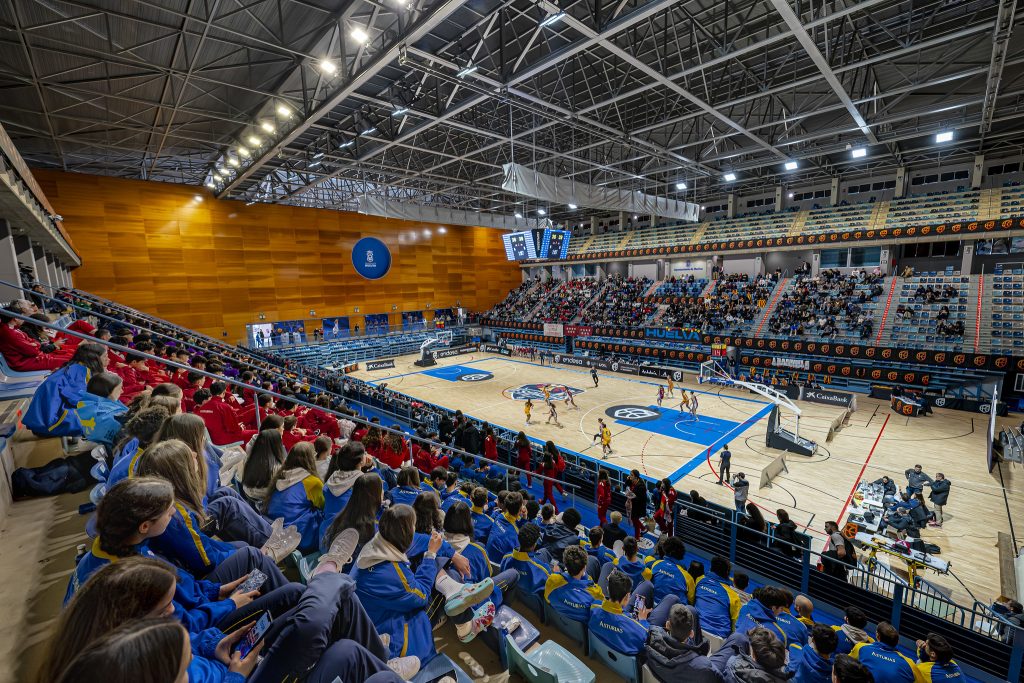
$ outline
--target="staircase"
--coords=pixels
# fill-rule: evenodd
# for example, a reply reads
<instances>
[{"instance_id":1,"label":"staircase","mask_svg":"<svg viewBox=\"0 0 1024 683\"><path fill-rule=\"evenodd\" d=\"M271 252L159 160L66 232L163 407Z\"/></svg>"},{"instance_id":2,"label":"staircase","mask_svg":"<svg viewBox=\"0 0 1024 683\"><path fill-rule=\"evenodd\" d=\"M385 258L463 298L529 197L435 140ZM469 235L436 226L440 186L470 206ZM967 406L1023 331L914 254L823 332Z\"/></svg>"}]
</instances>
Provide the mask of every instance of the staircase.
<instances>
[{"instance_id":1,"label":"staircase","mask_svg":"<svg viewBox=\"0 0 1024 683\"><path fill-rule=\"evenodd\" d=\"M713 279L708 281L708 283L702 291L699 296L701 298L706 298L711 296L717 285L718 281L719 280Z\"/></svg>"},{"instance_id":2,"label":"staircase","mask_svg":"<svg viewBox=\"0 0 1024 683\"><path fill-rule=\"evenodd\" d=\"M665 314L669 308L669 304L659 304L654 314L646 321L645 326L656 326L661 319Z\"/></svg>"},{"instance_id":3,"label":"staircase","mask_svg":"<svg viewBox=\"0 0 1024 683\"><path fill-rule=\"evenodd\" d=\"M596 290L594 295L583 304L580 309L573 318L570 324L577 324L581 322L583 312L589 309L591 305L602 298L609 283L607 278Z\"/></svg>"},{"instance_id":4,"label":"staircase","mask_svg":"<svg viewBox=\"0 0 1024 683\"><path fill-rule=\"evenodd\" d=\"M795 236L801 234L804 230L807 219L809 215L809 211L804 211L798 212L795 219L787 232L787 236Z\"/></svg>"},{"instance_id":5,"label":"staircase","mask_svg":"<svg viewBox=\"0 0 1024 683\"><path fill-rule=\"evenodd\" d=\"M888 290L886 302L882 310L880 320L876 313L875 320L877 332L875 339L875 345L880 345L885 337L886 326L897 285L897 277L894 275L886 278L883 287L883 291ZM891 340L891 332L889 336Z\"/></svg>"},{"instance_id":6,"label":"staircase","mask_svg":"<svg viewBox=\"0 0 1024 683\"><path fill-rule=\"evenodd\" d=\"M992 275L983 275L976 280L972 278L969 291L969 310L973 309L977 317L965 326L965 349L973 349L977 352L987 351L993 348L992 339L993 318L992 313L992 301L994 289ZM980 309L977 305L980 287L982 291L981 304Z\"/></svg>"},{"instance_id":7,"label":"staircase","mask_svg":"<svg viewBox=\"0 0 1024 683\"><path fill-rule=\"evenodd\" d=\"M631 230L626 232L616 246L615 249L620 251L623 250L632 238L635 232L636 231Z\"/></svg>"},{"instance_id":8,"label":"staircase","mask_svg":"<svg viewBox=\"0 0 1024 683\"><path fill-rule=\"evenodd\" d=\"M659 287L664 284L665 280L658 280L653 283L649 289L644 292L643 297L650 297L655 295Z\"/></svg>"},{"instance_id":9,"label":"staircase","mask_svg":"<svg viewBox=\"0 0 1024 683\"><path fill-rule=\"evenodd\" d=\"M781 295L791 280L791 278L781 278L769 298L769 302L755 320L753 328L755 332L753 336L757 337L760 336L761 331L766 322L775 308Z\"/></svg>"}]
</instances>

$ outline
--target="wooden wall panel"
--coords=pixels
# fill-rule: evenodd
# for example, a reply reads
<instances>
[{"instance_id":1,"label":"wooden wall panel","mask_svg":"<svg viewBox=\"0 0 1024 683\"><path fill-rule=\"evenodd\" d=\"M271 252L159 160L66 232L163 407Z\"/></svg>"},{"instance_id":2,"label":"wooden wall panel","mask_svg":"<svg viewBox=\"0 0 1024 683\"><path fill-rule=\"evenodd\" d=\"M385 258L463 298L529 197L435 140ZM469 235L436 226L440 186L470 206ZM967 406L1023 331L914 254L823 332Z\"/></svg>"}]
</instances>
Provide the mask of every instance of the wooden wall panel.
<instances>
[{"instance_id":1,"label":"wooden wall panel","mask_svg":"<svg viewBox=\"0 0 1024 683\"><path fill-rule=\"evenodd\" d=\"M519 267L506 261L499 231L480 227L446 226L446 235L439 234L438 226L342 212L271 205L244 206L241 202L216 200L209 192L194 187L42 170L33 171L81 255L84 265L72 273L75 286L217 337L226 332L231 341L243 338L245 325L264 313L267 321L309 318L308 311L315 308L318 317L346 316L363 329L365 314L388 313L396 323L401 312L455 306L457 302L472 310L486 310L522 281ZM353 270L350 251L360 237L376 236L390 247L393 262L389 274L379 281L367 281Z\"/></svg>"}]
</instances>

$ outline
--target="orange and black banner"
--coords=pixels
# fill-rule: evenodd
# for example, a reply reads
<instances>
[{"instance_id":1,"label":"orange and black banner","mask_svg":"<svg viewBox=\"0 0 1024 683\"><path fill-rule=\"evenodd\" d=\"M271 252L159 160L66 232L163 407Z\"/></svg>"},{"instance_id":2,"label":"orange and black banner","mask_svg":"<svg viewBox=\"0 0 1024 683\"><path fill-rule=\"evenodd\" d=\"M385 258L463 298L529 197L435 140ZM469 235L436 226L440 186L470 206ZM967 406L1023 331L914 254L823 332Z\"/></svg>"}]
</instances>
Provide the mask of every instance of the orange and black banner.
<instances>
[{"instance_id":1,"label":"orange and black banner","mask_svg":"<svg viewBox=\"0 0 1024 683\"><path fill-rule=\"evenodd\" d=\"M537 334L510 332L501 331L500 336L507 340L514 340L528 342L544 343L562 345L564 342L562 337L553 337Z\"/></svg>"},{"instance_id":2,"label":"orange and black banner","mask_svg":"<svg viewBox=\"0 0 1024 683\"><path fill-rule=\"evenodd\" d=\"M921 386L929 386L931 379L930 374L926 372L897 369L873 368L840 361L810 361L806 370L798 371L788 367L774 367L772 357L743 354L739 356L740 364L751 368L777 372L783 376L796 372L809 372L815 374L912 385Z\"/></svg>"},{"instance_id":3,"label":"orange and black banner","mask_svg":"<svg viewBox=\"0 0 1024 683\"><path fill-rule=\"evenodd\" d=\"M698 343L710 347L715 344L723 344L743 350L810 355L892 363L906 363L952 367L962 367L977 371L1010 372L1024 372L1024 357L996 354L980 354L938 350L898 348L799 340L722 336L704 334ZM645 329L594 327L594 336L620 338L624 344L611 344L622 348L627 347L629 340L642 341L645 336ZM669 349L638 347L648 349L637 353L662 358L680 358L680 354L690 354L691 350L671 350L676 356L664 355ZM494 323L502 327L516 326L525 329L538 329L541 325L534 323ZM584 341L576 340L576 347L587 348ZM607 345L607 342L588 342Z\"/></svg>"},{"instance_id":4,"label":"orange and black banner","mask_svg":"<svg viewBox=\"0 0 1024 683\"><path fill-rule=\"evenodd\" d=\"M608 353L627 354L641 357L683 361L701 363L710 358L710 354L698 351L677 349L658 348L627 343L618 343L590 341L575 341L574 347L578 349Z\"/></svg>"},{"instance_id":5,"label":"orange and black banner","mask_svg":"<svg viewBox=\"0 0 1024 683\"><path fill-rule=\"evenodd\" d=\"M820 246L856 242L956 235L961 236L981 235L1016 229L1024 229L1024 218L1017 217L1009 219L975 222L961 222L957 223L862 230L846 230L806 235L784 236L768 238L729 240L696 244L573 254L559 261L597 260L611 258L657 256L677 254L708 253L745 249L765 249L794 246Z\"/></svg>"}]
</instances>

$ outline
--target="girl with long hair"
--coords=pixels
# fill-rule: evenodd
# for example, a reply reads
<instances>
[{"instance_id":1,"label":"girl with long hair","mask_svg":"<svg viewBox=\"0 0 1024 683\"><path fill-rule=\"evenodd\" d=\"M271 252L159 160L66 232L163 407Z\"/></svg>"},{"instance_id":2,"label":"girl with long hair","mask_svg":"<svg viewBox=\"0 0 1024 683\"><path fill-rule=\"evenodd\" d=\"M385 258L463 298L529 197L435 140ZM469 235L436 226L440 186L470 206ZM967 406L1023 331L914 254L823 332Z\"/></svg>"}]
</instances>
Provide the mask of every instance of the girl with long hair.
<instances>
[{"instance_id":1,"label":"girl with long hair","mask_svg":"<svg viewBox=\"0 0 1024 683\"><path fill-rule=\"evenodd\" d=\"M277 428L267 428L265 423L264 428L255 438L248 450L248 455L243 466L241 482L243 491L253 502L258 501L261 505L278 470L285 461L287 454L284 449L281 431Z\"/></svg>"},{"instance_id":2,"label":"girl with long hair","mask_svg":"<svg viewBox=\"0 0 1024 683\"><path fill-rule=\"evenodd\" d=\"M49 375L36 390L23 417L23 424L39 437L78 436L83 435L83 428L75 409L87 390L87 385L92 376L104 372L109 362L105 346L90 342L86 342L78 345L70 359Z\"/></svg>"},{"instance_id":3,"label":"girl with long hair","mask_svg":"<svg viewBox=\"0 0 1024 683\"><path fill-rule=\"evenodd\" d=\"M176 513L174 487L166 480L150 477L137 477L120 482L108 491L97 507L96 523L97 535L89 552L83 555L71 577L65 599L66 604L95 572L118 559L136 556L157 558L149 546L150 542L165 532ZM259 591L235 592L253 567L244 562L250 559L232 555L231 561L222 562L203 579L198 579L185 569L177 568L177 582L173 599L176 613L190 631L195 633L214 626L225 629L249 619L260 611L267 610L276 616L294 606L301 594L301 586L294 584L276 585L276 577L268 575L262 596Z\"/></svg>"},{"instance_id":4,"label":"girl with long hair","mask_svg":"<svg viewBox=\"0 0 1024 683\"><path fill-rule=\"evenodd\" d=\"M670 533L673 526L674 514L674 505L678 494L671 484L670 480L666 478L661 481L658 486L659 498L654 517L662 533Z\"/></svg>"},{"instance_id":5,"label":"girl with long hair","mask_svg":"<svg viewBox=\"0 0 1024 683\"><path fill-rule=\"evenodd\" d=\"M553 492L554 479L557 475L556 465L551 452L545 449L542 463L540 469L540 473L546 478L542 480L543 486L543 496L541 500L541 504L550 503L554 509L556 515L558 512L557 502L555 499Z\"/></svg>"},{"instance_id":6,"label":"girl with long hair","mask_svg":"<svg viewBox=\"0 0 1024 683\"><path fill-rule=\"evenodd\" d=\"M324 514L317 537L322 538L333 521L345 507L352 495L353 488L356 482L363 473L363 469L370 467L371 461L362 443L349 440L330 459L323 489L324 505Z\"/></svg>"},{"instance_id":7,"label":"girl with long hair","mask_svg":"<svg viewBox=\"0 0 1024 683\"><path fill-rule=\"evenodd\" d=\"M509 569L492 576L492 566L484 546L473 541L474 529L470 506L461 501L456 501L444 515L443 526L445 542L469 562L470 568L466 580L476 583L490 577L494 581L495 588L490 597L496 608L501 606L518 581L519 575L517 569ZM417 510L417 524L419 524L419 514Z\"/></svg>"},{"instance_id":8,"label":"girl with long hair","mask_svg":"<svg viewBox=\"0 0 1024 683\"><path fill-rule=\"evenodd\" d=\"M515 445L517 455L516 460L516 467L525 471L526 478L528 487L532 486L532 446L529 440L522 430L517 435Z\"/></svg>"},{"instance_id":9,"label":"girl with long hair","mask_svg":"<svg viewBox=\"0 0 1024 683\"><path fill-rule=\"evenodd\" d=\"M118 435L113 453L113 461L106 482L106 488L108 489L124 479L134 476L137 463L145 448L153 442L163 424L170 416L166 408L161 406L154 406L141 411L127 421Z\"/></svg>"},{"instance_id":10,"label":"girl with long hair","mask_svg":"<svg viewBox=\"0 0 1024 683\"><path fill-rule=\"evenodd\" d=\"M358 533L358 547L365 545L376 534L378 520L383 510L384 497L382 480L377 473L362 473L353 484L348 502L327 528L321 540L321 550L325 550L331 546L337 536L345 529L355 529Z\"/></svg>"},{"instance_id":11,"label":"girl with long hair","mask_svg":"<svg viewBox=\"0 0 1024 683\"><path fill-rule=\"evenodd\" d=\"M306 440L294 445L289 452L283 465L278 471L267 490L265 505L267 515L272 518L283 518L285 524L296 526L302 537L299 547L304 554L315 551L318 547L320 525L323 519L324 500L323 491L324 485L317 473L314 445Z\"/></svg>"},{"instance_id":12,"label":"girl with long hair","mask_svg":"<svg viewBox=\"0 0 1024 683\"><path fill-rule=\"evenodd\" d=\"M493 622L494 605L490 602L480 614L474 614L470 608L486 600L494 588L490 578L475 584L461 584L441 569L445 560L437 555L443 545L443 536L436 532L432 534L422 562L413 570L406 553L413 544L417 514L409 505L398 504L389 508L381 516L378 533L360 550L352 575L356 583L356 593L381 634L388 634L391 655L408 654L426 661L435 655L431 621L427 609L437 595L445 601L445 613L455 621L460 640L467 642Z\"/></svg>"},{"instance_id":13,"label":"girl with long hair","mask_svg":"<svg viewBox=\"0 0 1024 683\"><path fill-rule=\"evenodd\" d=\"M564 458L553 442L549 440L545 444L544 449L546 453L550 453L555 466L555 471L559 476L564 472L566 465ZM553 486L564 498L565 492L560 482L556 481Z\"/></svg>"},{"instance_id":14,"label":"girl with long hair","mask_svg":"<svg viewBox=\"0 0 1024 683\"><path fill-rule=\"evenodd\" d=\"M77 654L57 677L49 680L59 683L182 683L191 680L188 671L192 659L190 636L183 626L170 618L131 621L92 642L90 648ZM252 666L257 658L250 653Z\"/></svg>"},{"instance_id":15,"label":"girl with long hair","mask_svg":"<svg viewBox=\"0 0 1024 683\"><path fill-rule=\"evenodd\" d=\"M272 579L269 588L285 585L287 581L272 559L252 546L243 544L239 546L212 538L203 530L215 525L207 513L204 503L203 484L199 478L197 462L202 459L184 442L177 440L166 440L149 447L144 453L138 465L138 475L158 477L172 484L175 496L175 513L166 531L151 541L150 545L155 551L196 576L203 577L226 562L234 562L238 568L258 569Z\"/></svg>"},{"instance_id":16,"label":"girl with long hair","mask_svg":"<svg viewBox=\"0 0 1024 683\"><path fill-rule=\"evenodd\" d=\"M409 466L401 469L398 474L397 481L397 487L389 490L386 495L387 499L390 500L392 505L397 504L401 504L412 505L418 495L422 492L419 471L414 467Z\"/></svg>"}]
</instances>

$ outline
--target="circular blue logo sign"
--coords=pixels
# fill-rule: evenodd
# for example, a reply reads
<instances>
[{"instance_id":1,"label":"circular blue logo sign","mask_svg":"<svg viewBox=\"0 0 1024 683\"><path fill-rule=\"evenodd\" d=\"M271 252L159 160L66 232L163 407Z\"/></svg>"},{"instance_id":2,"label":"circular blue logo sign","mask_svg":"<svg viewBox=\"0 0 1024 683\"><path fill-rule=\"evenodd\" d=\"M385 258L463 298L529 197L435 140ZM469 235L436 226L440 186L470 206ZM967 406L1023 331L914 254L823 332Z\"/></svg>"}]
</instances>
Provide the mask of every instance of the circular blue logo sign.
<instances>
[{"instance_id":1,"label":"circular blue logo sign","mask_svg":"<svg viewBox=\"0 0 1024 683\"><path fill-rule=\"evenodd\" d=\"M372 237L366 237L359 240L353 248L352 259L356 272L366 279L375 280L384 277L389 271L391 264L391 255L387 246L379 239Z\"/></svg>"}]
</instances>

